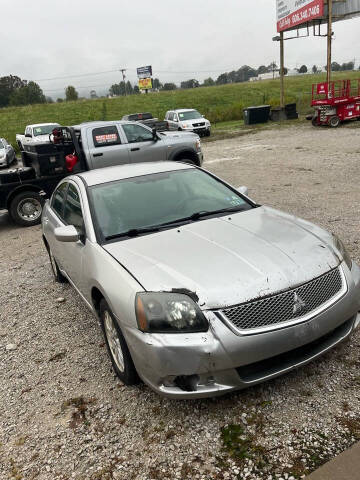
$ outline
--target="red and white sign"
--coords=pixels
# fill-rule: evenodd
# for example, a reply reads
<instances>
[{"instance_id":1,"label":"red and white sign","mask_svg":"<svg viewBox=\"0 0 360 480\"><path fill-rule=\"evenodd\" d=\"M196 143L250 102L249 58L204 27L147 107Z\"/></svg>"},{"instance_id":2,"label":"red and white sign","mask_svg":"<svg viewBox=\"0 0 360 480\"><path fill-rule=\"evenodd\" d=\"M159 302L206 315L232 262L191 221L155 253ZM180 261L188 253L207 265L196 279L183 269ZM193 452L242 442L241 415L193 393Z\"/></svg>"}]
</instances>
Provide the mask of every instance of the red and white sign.
<instances>
[{"instance_id":1,"label":"red and white sign","mask_svg":"<svg viewBox=\"0 0 360 480\"><path fill-rule=\"evenodd\" d=\"M297 26L323 16L324 12L324 0L277 0L277 31L280 32Z\"/></svg>"}]
</instances>

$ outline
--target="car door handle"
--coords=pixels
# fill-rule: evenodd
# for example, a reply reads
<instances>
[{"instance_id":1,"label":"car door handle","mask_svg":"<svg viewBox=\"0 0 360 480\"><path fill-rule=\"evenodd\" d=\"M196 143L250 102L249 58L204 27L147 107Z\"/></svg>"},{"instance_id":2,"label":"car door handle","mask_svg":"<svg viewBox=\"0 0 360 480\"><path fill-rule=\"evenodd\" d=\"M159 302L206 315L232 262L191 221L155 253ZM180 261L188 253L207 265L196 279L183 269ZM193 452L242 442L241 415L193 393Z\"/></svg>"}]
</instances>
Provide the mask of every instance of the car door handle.
<instances>
[{"instance_id":1,"label":"car door handle","mask_svg":"<svg viewBox=\"0 0 360 480\"><path fill-rule=\"evenodd\" d=\"M131 150L131 152L138 151L141 149L138 147L135 148L131 148L130 152Z\"/></svg>"},{"instance_id":2,"label":"car door handle","mask_svg":"<svg viewBox=\"0 0 360 480\"><path fill-rule=\"evenodd\" d=\"M103 156L103 153L97 153L93 154L93 157L98 157Z\"/></svg>"}]
</instances>

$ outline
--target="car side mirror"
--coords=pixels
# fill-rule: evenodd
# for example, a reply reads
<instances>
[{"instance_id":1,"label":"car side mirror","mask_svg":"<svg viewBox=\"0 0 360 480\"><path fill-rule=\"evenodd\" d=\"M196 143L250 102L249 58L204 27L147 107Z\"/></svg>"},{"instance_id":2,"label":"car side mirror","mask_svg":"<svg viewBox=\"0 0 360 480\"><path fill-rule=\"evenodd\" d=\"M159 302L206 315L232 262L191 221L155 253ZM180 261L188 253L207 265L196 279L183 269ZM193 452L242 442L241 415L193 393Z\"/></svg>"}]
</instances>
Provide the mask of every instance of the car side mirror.
<instances>
[{"instance_id":1,"label":"car side mirror","mask_svg":"<svg viewBox=\"0 0 360 480\"><path fill-rule=\"evenodd\" d=\"M152 131L153 139L154 141L158 141L159 138L158 137L156 128L153 128Z\"/></svg>"},{"instance_id":2,"label":"car side mirror","mask_svg":"<svg viewBox=\"0 0 360 480\"><path fill-rule=\"evenodd\" d=\"M26 136L24 137L29 138L33 138L30 136L32 135L28 133L24 135Z\"/></svg>"},{"instance_id":3,"label":"car side mirror","mask_svg":"<svg viewBox=\"0 0 360 480\"><path fill-rule=\"evenodd\" d=\"M240 193L246 196L248 196L248 187L244 186L241 186L236 189L240 192L238 193Z\"/></svg>"},{"instance_id":4,"label":"car side mirror","mask_svg":"<svg viewBox=\"0 0 360 480\"><path fill-rule=\"evenodd\" d=\"M79 241L79 234L77 230L74 225L66 225L68 226L59 227L55 228L54 233L56 240L67 243L75 242Z\"/></svg>"}]
</instances>

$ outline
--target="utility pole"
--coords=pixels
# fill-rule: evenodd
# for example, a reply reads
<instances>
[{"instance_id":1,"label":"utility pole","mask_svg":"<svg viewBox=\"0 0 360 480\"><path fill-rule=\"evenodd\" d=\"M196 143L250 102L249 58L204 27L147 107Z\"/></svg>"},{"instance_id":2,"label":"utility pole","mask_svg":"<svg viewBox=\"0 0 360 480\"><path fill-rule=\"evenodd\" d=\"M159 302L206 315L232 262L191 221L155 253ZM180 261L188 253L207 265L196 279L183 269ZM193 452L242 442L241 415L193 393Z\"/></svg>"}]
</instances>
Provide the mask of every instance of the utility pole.
<instances>
[{"instance_id":1,"label":"utility pole","mask_svg":"<svg viewBox=\"0 0 360 480\"><path fill-rule=\"evenodd\" d=\"M120 69L120 71L122 74L124 85L125 93L125 97L126 95L126 84L125 79L126 81L126 74L125 76L126 69Z\"/></svg>"},{"instance_id":2,"label":"utility pole","mask_svg":"<svg viewBox=\"0 0 360 480\"><path fill-rule=\"evenodd\" d=\"M327 42L327 75L328 91L330 95L330 90L332 59L332 29L333 7L333 0L328 0L328 21Z\"/></svg>"},{"instance_id":3,"label":"utility pole","mask_svg":"<svg viewBox=\"0 0 360 480\"><path fill-rule=\"evenodd\" d=\"M280 32L280 94L280 106L282 110L285 106L285 96L284 75L284 31Z\"/></svg>"}]
</instances>

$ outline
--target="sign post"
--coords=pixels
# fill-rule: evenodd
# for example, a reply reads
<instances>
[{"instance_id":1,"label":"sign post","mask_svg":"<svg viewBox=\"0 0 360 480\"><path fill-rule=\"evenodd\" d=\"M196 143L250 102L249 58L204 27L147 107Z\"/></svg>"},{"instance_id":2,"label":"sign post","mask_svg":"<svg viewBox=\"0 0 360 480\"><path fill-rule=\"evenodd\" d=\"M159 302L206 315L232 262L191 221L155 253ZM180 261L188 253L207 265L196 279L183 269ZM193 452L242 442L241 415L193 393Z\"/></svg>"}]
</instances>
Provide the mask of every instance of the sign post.
<instances>
[{"instance_id":1,"label":"sign post","mask_svg":"<svg viewBox=\"0 0 360 480\"><path fill-rule=\"evenodd\" d=\"M327 41L327 75L328 91L328 95L330 91L331 74L332 66L332 24L333 4L333 0L328 0L328 20Z\"/></svg>"},{"instance_id":2,"label":"sign post","mask_svg":"<svg viewBox=\"0 0 360 480\"><path fill-rule=\"evenodd\" d=\"M280 105L281 109L285 109L285 93L284 78L285 74L284 69L285 69L284 62L284 33L282 30L280 33L280 92L281 90L280 99Z\"/></svg>"}]
</instances>

